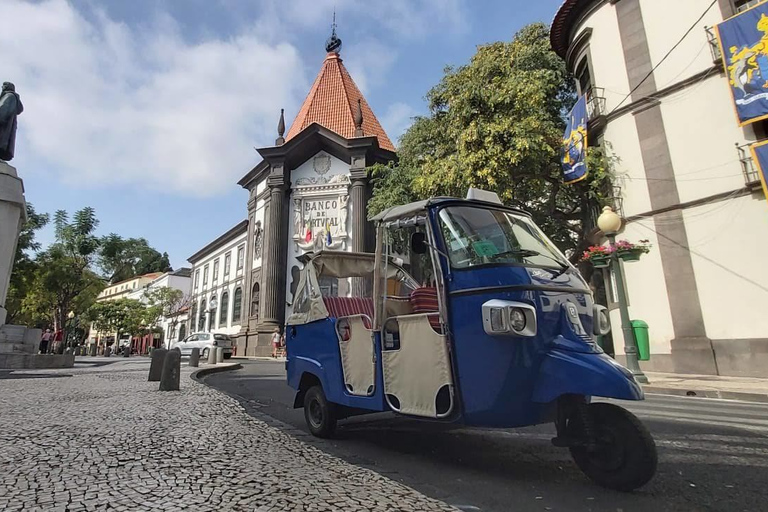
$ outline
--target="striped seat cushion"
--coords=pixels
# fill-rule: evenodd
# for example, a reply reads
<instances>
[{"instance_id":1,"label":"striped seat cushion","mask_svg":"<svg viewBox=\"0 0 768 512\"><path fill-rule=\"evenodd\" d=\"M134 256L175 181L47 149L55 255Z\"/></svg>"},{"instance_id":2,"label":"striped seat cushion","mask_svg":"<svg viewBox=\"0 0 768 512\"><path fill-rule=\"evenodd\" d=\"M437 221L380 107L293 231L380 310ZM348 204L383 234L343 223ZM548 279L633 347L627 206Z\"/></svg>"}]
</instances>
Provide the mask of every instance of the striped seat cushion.
<instances>
[{"instance_id":1,"label":"striped seat cushion","mask_svg":"<svg viewBox=\"0 0 768 512\"><path fill-rule=\"evenodd\" d=\"M439 306L437 292L436 288L432 287L422 287L413 291L410 296L410 301L414 314L429 313L435 313L439 311ZM435 331L442 334L439 315L429 315L429 321Z\"/></svg>"},{"instance_id":2,"label":"striped seat cushion","mask_svg":"<svg viewBox=\"0 0 768 512\"><path fill-rule=\"evenodd\" d=\"M323 300L330 317L336 318L361 314L367 315L373 319L374 312L373 299L364 297L323 297Z\"/></svg>"}]
</instances>

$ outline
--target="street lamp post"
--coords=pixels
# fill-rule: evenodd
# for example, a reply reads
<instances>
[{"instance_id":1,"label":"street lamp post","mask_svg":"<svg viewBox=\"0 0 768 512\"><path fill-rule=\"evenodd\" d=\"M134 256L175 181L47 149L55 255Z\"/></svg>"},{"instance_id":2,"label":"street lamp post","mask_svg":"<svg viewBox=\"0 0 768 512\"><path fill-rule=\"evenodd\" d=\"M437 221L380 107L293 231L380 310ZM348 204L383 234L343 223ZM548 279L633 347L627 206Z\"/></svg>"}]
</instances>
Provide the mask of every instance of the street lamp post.
<instances>
[{"instance_id":1,"label":"street lamp post","mask_svg":"<svg viewBox=\"0 0 768 512\"><path fill-rule=\"evenodd\" d=\"M607 205L597 220L598 226L608 238L612 249L609 260L615 275L622 330L625 343L625 352L627 367L632 373L637 381L643 383L648 383L648 379L639 367L637 344L631 324L626 299L625 285L615 244L616 235L622 224L622 219Z\"/></svg>"}]
</instances>

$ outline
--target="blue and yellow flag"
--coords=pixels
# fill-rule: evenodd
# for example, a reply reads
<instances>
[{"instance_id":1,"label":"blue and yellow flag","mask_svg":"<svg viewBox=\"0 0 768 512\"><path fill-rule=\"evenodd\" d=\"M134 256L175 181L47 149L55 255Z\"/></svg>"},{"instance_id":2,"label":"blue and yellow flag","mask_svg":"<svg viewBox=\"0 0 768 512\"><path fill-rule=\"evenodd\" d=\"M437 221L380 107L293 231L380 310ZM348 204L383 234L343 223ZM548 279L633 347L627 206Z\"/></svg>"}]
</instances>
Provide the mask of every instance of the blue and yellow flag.
<instances>
[{"instance_id":1,"label":"blue and yellow flag","mask_svg":"<svg viewBox=\"0 0 768 512\"><path fill-rule=\"evenodd\" d=\"M768 172L768 140L762 142L753 144L750 146L750 150L761 181L764 193L768 198L768 189L766 172Z\"/></svg>"},{"instance_id":2,"label":"blue and yellow flag","mask_svg":"<svg viewBox=\"0 0 768 512\"><path fill-rule=\"evenodd\" d=\"M718 24L716 28L726 75L728 79L738 121L740 126L760 120L768 117L768 2L764 2Z\"/></svg>"},{"instance_id":3,"label":"blue and yellow flag","mask_svg":"<svg viewBox=\"0 0 768 512\"><path fill-rule=\"evenodd\" d=\"M563 144L561 161L564 174L564 180L566 184L574 183L586 178L588 169L585 160L587 144L587 122L588 120L585 96L581 96L577 101L569 115L563 138Z\"/></svg>"}]
</instances>

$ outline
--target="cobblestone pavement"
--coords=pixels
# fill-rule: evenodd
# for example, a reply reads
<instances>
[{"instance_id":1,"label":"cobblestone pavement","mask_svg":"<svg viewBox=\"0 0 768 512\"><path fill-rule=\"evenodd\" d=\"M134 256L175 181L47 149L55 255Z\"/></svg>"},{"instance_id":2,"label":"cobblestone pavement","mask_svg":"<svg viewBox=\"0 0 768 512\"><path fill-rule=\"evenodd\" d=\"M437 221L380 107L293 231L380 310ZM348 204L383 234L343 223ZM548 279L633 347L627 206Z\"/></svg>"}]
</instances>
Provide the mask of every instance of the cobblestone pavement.
<instances>
[{"instance_id":1,"label":"cobblestone pavement","mask_svg":"<svg viewBox=\"0 0 768 512\"><path fill-rule=\"evenodd\" d=\"M183 369L181 392L158 392L158 384L146 382L149 365L131 360L99 367L49 371L24 371L30 377L0 380L0 511L31 510L183 510L206 511L231 510L277 511L441 511L454 509L372 471L348 464L246 414L235 400L190 379L189 369Z\"/></svg>"}]
</instances>

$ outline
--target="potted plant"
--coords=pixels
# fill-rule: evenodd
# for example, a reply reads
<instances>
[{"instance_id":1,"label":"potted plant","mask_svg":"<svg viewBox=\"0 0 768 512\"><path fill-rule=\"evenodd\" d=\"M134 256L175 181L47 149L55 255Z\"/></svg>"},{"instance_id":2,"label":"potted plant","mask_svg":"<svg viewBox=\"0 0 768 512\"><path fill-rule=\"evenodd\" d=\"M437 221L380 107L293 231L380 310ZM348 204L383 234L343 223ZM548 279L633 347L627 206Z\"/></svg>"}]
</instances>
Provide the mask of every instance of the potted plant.
<instances>
[{"instance_id":1,"label":"potted plant","mask_svg":"<svg viewBox=\"0 0 768 512\"><path fill-rule=\"evenodd\" d=\"M582 261L589 261L596 268L605 268L609 266L609 259L613 248L604 246L597 245L595 246L590 246L583 254Z\"/></svg>"},{"instance_id":2,"label":"potted plant","mask_svg":"<svg viewBox=\"0 0 768 512\"><path fill-rule=\"evenodd\" d=\"M651 246L649 240L640 240L637 244L624 240L616 241L615 249L619 258L626 262L632 262L639 261L641 255L649 252Z\"/></svg>"}]
</instances>

